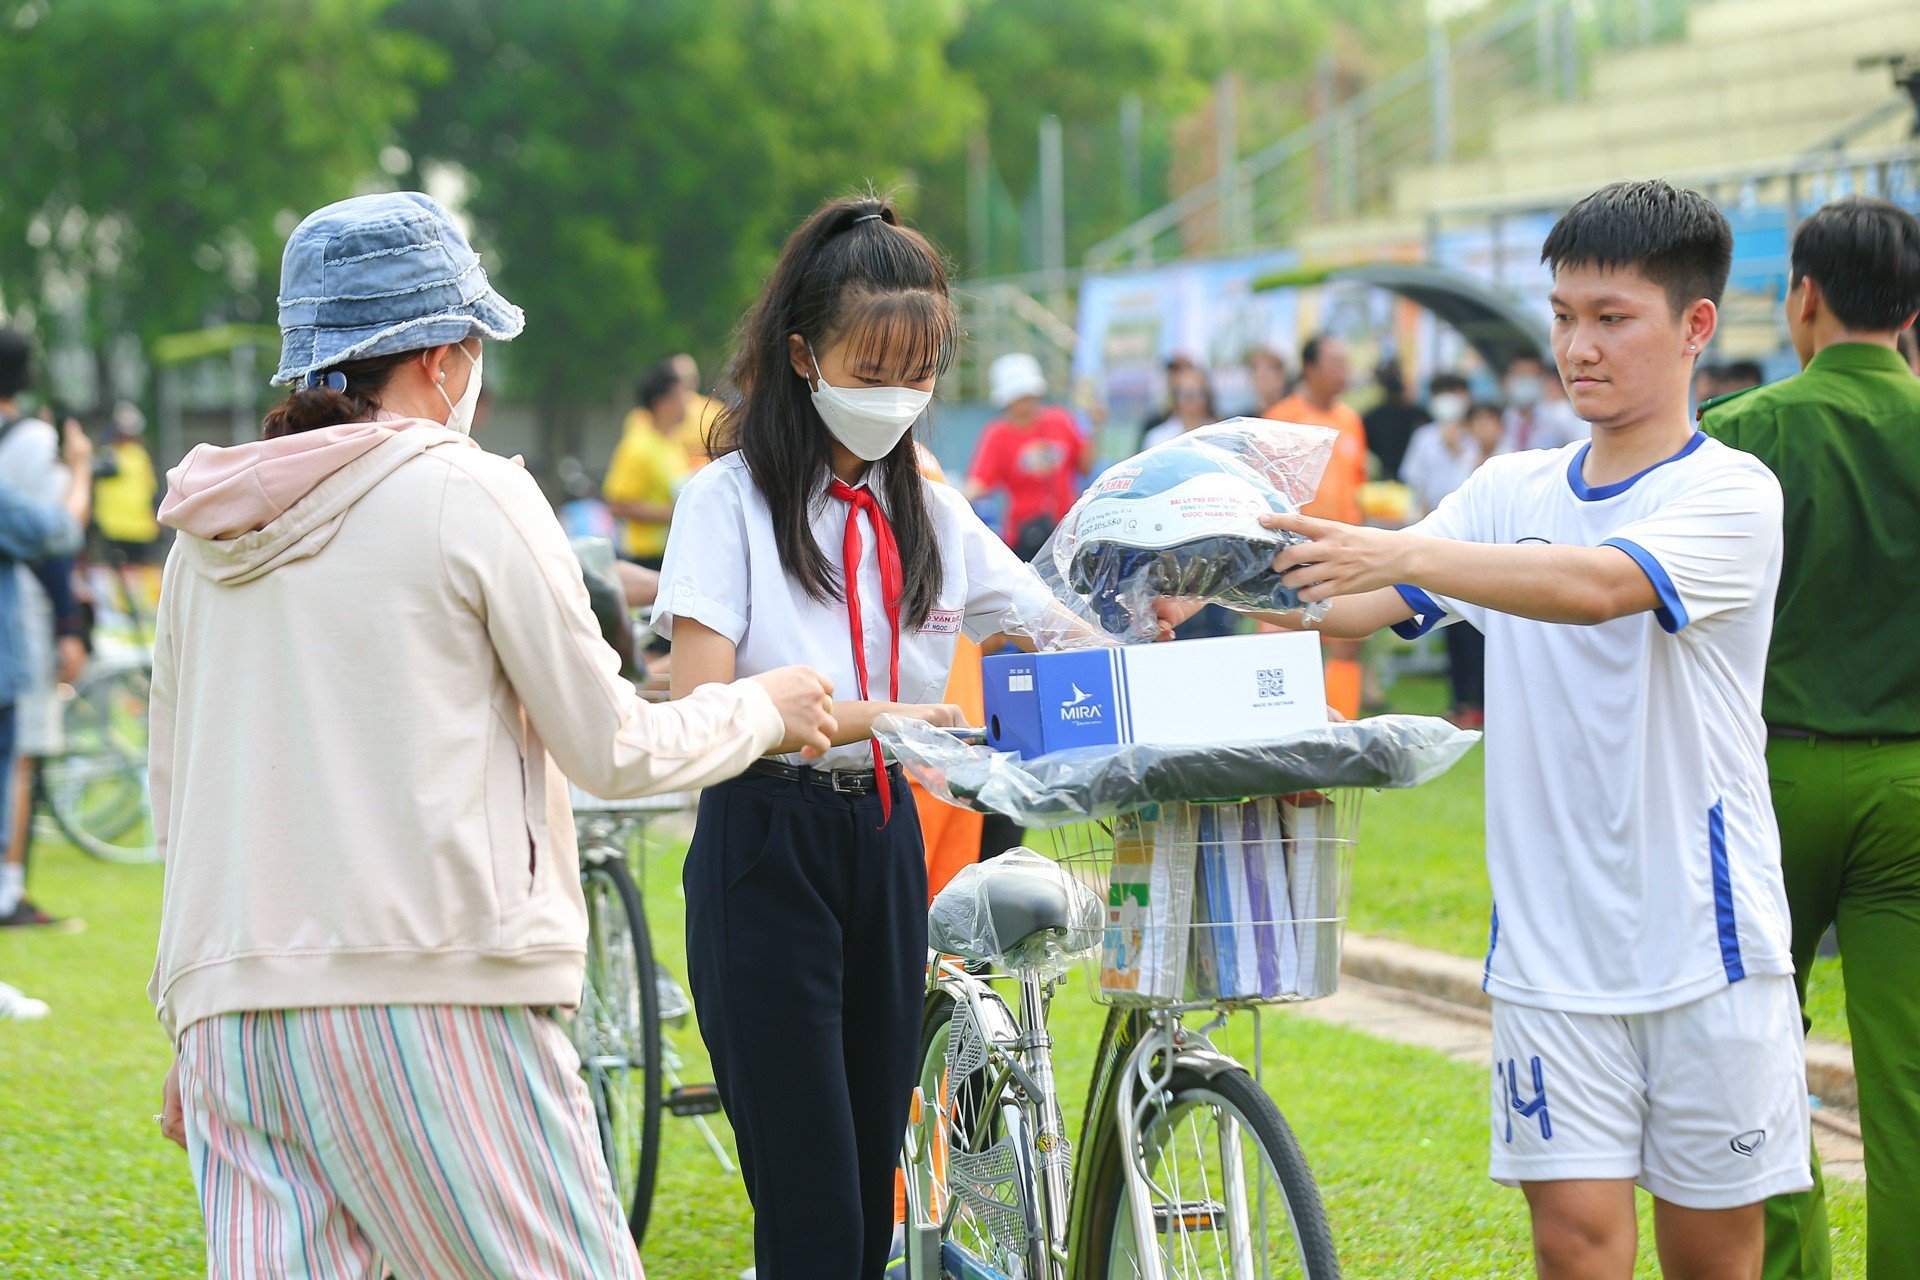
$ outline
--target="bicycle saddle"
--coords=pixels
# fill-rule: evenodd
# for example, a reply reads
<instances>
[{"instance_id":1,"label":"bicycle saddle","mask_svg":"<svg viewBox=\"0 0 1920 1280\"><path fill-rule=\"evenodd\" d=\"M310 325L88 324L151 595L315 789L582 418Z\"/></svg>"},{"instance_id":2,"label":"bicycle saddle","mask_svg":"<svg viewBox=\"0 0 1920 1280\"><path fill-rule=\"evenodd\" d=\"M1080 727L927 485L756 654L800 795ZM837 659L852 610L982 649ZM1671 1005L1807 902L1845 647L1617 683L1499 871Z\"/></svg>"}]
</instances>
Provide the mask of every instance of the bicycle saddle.
<instances>
[{"instance_id":1,"label":"bicycle saddle","mask_svg":"<svg viewBox=\"0 0 1920 1280\"><path fill-rule=\"evenodd\" d=\"M1100 943L1104 912L1097 897L1057 865L1025 849L1015 849L997 859L966 868L937 895L929 914L929 945L939 952L976 962L1016 969L1047 964L1054 958L1076 957Z\"/></svg>"}]
</instances>

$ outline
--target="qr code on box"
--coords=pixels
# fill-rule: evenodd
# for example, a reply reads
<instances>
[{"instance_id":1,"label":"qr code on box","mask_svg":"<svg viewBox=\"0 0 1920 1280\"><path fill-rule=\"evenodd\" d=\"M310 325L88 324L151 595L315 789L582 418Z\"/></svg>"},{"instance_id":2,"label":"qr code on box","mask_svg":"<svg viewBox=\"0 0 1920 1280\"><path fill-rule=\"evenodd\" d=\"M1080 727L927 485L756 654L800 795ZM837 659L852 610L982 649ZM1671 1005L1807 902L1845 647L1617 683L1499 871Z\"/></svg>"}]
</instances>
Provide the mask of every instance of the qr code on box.
<instances>
[{"instance_id":1,"label":"qr code on box","mask_svg":"<svg viewBox=\"0 0 1920 1280\"><path fill-rule=\"evenodd\" d=\"M1255 670L1257 693L1260 698L1284 697L1286 692L1285 687L1284 670L1277 668Z\"/></svg>"}]
</instances>

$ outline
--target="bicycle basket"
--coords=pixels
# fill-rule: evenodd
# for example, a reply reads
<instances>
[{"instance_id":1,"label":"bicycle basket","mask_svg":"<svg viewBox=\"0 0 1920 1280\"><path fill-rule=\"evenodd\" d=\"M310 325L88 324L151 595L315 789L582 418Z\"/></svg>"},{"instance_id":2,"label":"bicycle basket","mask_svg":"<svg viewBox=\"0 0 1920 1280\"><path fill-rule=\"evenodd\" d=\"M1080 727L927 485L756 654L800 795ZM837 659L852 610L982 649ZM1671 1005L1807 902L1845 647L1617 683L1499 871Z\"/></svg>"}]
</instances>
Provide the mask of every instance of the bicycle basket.
<instances>
[{"instance_id":1,"label":"bicycle basket","mask_svg":"<svg viewBox=\"0 0 1920 1280\"><path fill-rule=\"evenodd\" d=\"M1325 997L1336 990L1361 796L1359 789L1338 789L1224 803L1164 803L1105 822L1060 829L1055 835L1061 865L1082 883L1104 890L1108 904L1094 996L1102 1003L1160 1006L1288 1003Z\"/></svg>"},{"instance_id":2,"label":"bicycle basket","mask_svg":"<svg viewBox=\"0 0 1920 1280\"><path fill-rule=\"evenodd\" d=\"M1105 921L1100 896L1068 870L1026 848L1017 847L996 858L964 867L941 891L929 910L929 944L934 950L1016 973L1032 973L1044 982L1061 975L1101 948Z\"/></svg>"}]
</instances>

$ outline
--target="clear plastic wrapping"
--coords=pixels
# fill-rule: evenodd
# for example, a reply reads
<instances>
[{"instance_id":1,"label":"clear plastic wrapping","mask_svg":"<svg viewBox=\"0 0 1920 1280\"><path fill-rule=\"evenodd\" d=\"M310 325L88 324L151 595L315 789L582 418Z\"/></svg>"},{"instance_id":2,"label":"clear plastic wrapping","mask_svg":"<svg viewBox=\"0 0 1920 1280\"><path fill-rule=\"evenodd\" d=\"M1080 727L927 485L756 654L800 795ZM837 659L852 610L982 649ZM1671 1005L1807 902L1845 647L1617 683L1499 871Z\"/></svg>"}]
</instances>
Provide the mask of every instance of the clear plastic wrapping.
<instances>
[{"instance_id":1,"label":"clear plastic wrapping","mask_svg":"<svg viewBox=\"0 0 1920 1280\"><path fill-rule=\"evenodd\" d=\"M1004 814L1029 827L1047 827L1136 811L1156 802L1221 802L1334 787L1400 788L1420 785L1445 773L1482 735L1429 716L1385 715L1332 725L1268 741L1179 746L1133 744L1092 747L1028 759L962 741L921 721L885 716L875 726L890 752L934 797L965 808Z\"/></svg>"},{"instance_id":2,"label":"clear plastic wrapping","mask_svg":"<svg viewBox=\"0 0 1920 1280\"><path fill-rule=\"evenodd\" d=\"M1040 618L1008 617L1007 631L1032 637L1041 649L1081 647L1101 641L1131 643L1154 639L1159 625L1153 602L1166 596L1213 602L1241 611L1288 611L1302 606L1271 568L1275 553L1298 538L1260 526L1261 515L1296 512L1314 496L1338 436L1326 427L1241 417L1190 431L1106 469L1091 483L1041 549L1033 566L1063 607ZM1324 613L1325 605L1307 606L1309 617Z\"/></svg>"},{"instance_id":3,"label":"clear plastic wrapping","mask_svg":"<svg viewBox=\"0 0 1920 1280\"><path fill-rule=\"evenodd\" d=\"M929 946L936 951L1011 972L1033 973L1045 982L1057 978L1102 947L1105 928L1103 899L1071 869L1021 846L996 858L966 866L938 893L929 911Z\"/></svg>"}]
</instances>

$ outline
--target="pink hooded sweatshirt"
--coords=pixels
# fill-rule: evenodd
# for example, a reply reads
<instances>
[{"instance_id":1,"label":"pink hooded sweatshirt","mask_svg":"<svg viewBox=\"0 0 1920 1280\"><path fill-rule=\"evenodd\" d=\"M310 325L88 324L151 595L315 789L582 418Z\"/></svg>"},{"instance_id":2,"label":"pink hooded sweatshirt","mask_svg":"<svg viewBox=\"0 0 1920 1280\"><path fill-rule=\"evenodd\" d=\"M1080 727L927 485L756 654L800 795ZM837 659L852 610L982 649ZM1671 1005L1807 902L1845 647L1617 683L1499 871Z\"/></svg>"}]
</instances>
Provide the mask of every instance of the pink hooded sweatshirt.
<instances>
[{"instance_id":1,"label":"pink hooded sweatshirt","mask_svg":"<svg viewBox=\"0 0 1920 1280\"><path fill-rule=\"evenodd\" d=\"M673 704L648 706L622 678L590 612L579 566L545 499L524 469L435 424L400 420L330 428L232 448L198 447L172 473L161 519L182 533L166 566L157 630L152 697L151 776L155 831L167 860L159 949L149 992L170 1035L209 1015L242 1010L386 1003L573 1006L581 993L586 926L566 778L604 798L696 787L731 776L778 743L783 725L766 691L753 681L708 686Z\"/></svg>"}]
</instances>

